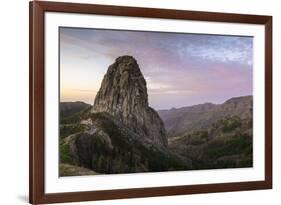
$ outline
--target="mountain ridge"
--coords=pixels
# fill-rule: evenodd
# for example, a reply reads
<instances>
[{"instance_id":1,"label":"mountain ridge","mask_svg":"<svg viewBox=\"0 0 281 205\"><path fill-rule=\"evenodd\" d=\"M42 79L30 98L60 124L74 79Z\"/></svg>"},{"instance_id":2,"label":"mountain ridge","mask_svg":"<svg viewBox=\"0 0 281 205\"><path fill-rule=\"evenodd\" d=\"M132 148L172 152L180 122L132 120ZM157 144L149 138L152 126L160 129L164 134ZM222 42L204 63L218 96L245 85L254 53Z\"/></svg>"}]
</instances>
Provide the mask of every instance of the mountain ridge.
<instances>
[{"instance_id":1,"label":"mountain ridge","mask_svg":"<svg viewBox=\"0 0 281 205\"><path fill-rule=\"evenodd\" d=\"M224 103L220 104L206 103L178 108L173 108L169 110L158 110L158 112L165 125L169 137L177 135L189 131L193 131L197 129L201 129L206 128L210 126L218 120L228 116L239 115L242 119L249 118L252 114L252 96L248 95L246 96L234 97L227 100Z\"/></svg>"},{"instance_id":2,"label":"mountain ridge","mask_svg":"<svg viewBox=\"0 0 281 205\"><path fill-rule=\"evenodd\" d=\"M83 110L86 109L91 106L91 105L82 101L76 101L72 102L60 102L59 107L60 117L65 118L70 117L70 116Z\"/></svg>"},{"instance_id":3,"label":"mountain ridge","mask_svg":"<svg viewBox=\"0 0 281 205\"><path fill-rule=\"evenodd\" d=\"M252 97L252 95L242 95L240 96L236 96L229 98L225 100L221 103L216 103L208 101L203 102L201 103L189 105L185 106L175 107L159 109L155 109L157 110L157 112L173 110L177 110L181 109L190 108L202 105L202 106L205 105L221 105L229 101L236 100L238 100L242 98Z\"/></svg>"}]
</instances>

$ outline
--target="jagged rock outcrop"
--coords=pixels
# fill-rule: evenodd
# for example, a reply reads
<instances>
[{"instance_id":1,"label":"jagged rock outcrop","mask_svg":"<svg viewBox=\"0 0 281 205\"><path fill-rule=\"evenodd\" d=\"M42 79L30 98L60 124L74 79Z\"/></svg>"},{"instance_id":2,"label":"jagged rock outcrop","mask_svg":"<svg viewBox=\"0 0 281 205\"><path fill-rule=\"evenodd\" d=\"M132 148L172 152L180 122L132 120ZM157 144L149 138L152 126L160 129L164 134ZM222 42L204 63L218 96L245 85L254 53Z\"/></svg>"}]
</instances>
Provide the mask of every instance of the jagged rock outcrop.
<instances>
[{"instance_id":1,"label":"jagged rock outcrop","mask_svg":"<svg viewBox=\"0 0 281 205\"><path fill-rule=\"evenodd\" d=\"M109 68L103 80L93 106L83 110L78 113L66 118L62 117L60 127L60 163L70 165L75 167L70 167L71 170L60 167L60 176L75 175L72 170L78 174L86 172L83 168L92 170L96 173L106 174L165 171L187 170L192 169L192 162L191 160L169 151L167 147L167 138L164 124L156 111L149 107L146 82L135 59L129 56L123 56L118 58Z\"/></svg>"},{"instance_id":2,"label":"jagged rock outcrop","mask_svg":"<svg viewBox=\"0 0 281 205\"><path fill-rule=\"evenodd\" d=\"M93 113L106 112L113 116L129 128L134 132L143 137L150 140L155 145L167 146L167 137L163 122L156 111L149 106L146 82L135 59L130 56L121 56L109 67L105 75L100 88L96 96L94 104L91 112Z\"/></svg>"}]
</instances>

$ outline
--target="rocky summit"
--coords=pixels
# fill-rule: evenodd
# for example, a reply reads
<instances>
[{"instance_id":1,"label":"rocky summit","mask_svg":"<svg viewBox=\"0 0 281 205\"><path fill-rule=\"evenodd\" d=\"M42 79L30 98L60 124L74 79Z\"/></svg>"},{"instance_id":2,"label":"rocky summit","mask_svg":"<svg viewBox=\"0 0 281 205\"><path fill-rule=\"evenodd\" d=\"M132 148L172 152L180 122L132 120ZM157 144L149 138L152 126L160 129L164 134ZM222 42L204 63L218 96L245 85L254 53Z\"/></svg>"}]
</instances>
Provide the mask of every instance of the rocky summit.
<instances>
[{"instance_id":1,"label":"rocky summit","mask_svg":"<svg viewBox=\"0 0 281 205\"><path fill-rule=\"evenodd\" d=\"M147 140L156 145L167 146L167 138L165 129L162 121L158 114L153 108L149 107L146 81L142 73L136 60L131 56L121 56L116 59L114 63L110 65L104 77L99 90L96 96L94 104L91 112L94 113L106 112L114 117L133 131Z\"/></svg>"}]
</instances>

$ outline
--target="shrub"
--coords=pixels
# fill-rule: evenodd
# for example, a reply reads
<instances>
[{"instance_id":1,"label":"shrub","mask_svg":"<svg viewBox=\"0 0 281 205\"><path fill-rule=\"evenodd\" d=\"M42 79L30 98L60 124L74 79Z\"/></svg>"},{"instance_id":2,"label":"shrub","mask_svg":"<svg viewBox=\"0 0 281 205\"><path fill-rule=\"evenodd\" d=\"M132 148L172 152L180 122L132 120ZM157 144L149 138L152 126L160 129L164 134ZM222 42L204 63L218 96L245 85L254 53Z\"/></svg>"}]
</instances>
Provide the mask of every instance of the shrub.
<instances>
[{"instance_id":1,"label":"shrub","mask_svg":"<svg viewBox=\"0 0 281 205\"><path fill-rule=\"evenodd\" d=\"M252 148L251 138L250 137L246 135L238 134L238 136L235 136L231 139L227 141L223 144L221 143L211 143L207 149L206 154L209 158L217 158L222 156L226 156L238 154L242 154L246 152L249 153Z\"/></svg>"},{"instance_id":2,"label":"shrub","mask_svg":"<svg viewBox=\"0 0 281 205\"><path fill-rule=\"evenodd\" d=\"M233 116L235 117L230 117L223 120L222 120L221 124L222 122L222 131L226 133L226 132L230 132L237 128L238 127L240 127L242 125L241 120L238 116Z\"/></svg>"},{"instance_id":3,"label":"shrub","mask_svg":"<svg viewBox=\"0 0 281 205\"><path fill-rule=\"evenodd\" d=\"M86 127L85 125L77 124L74 124L70 125L61 125L60 128L60 138L62 139L70 135L70 134L74 134L79 132L83 132L84 131Z\"/></svg>"},{"instance_id":4,"label":"shrub","mask_svg":"<svg viewBox=\"0 0 281 205\"><path fill-rule=\"evenodd\" d=\"M71 161L71 157L70 148L68 144L65 144L61 143L60 146L60 151L59 149L60 157L60 163L71 163L72 159Z\"/></svg>"}]
</instances>

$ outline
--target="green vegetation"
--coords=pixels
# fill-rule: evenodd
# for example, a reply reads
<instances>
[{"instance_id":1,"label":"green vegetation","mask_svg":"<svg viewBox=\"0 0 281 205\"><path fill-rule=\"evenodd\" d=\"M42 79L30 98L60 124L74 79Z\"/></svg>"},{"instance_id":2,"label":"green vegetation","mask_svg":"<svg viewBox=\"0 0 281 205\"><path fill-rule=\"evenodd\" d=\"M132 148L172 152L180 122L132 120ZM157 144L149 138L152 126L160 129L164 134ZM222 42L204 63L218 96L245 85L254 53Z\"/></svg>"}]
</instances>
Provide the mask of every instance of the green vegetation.
<instances>
[{"instance_id":1,"label":"green vegetation","mask_svg":"<svg viewBox=\"0 0 281 205\"><path fill-rule=\"evenodd\" d=\"M67 144L60 143L60 163L71 163L72 161L72 159L69 145Z\"/></svg>"},{"instance_id":2,"label":"green vegetation","mask_svg":"<svg viewBox=\"0 0 281 205\"><path fill-rule=\"evenodd\" d=\"M86 129L86 126L78 123L76 124L68 124L64 125L64 124L60 126L60 139L63 139L68 136L75 133L82 132Z\"/></svg>"},{"instance_id":3,"label":"green vegetation","mask_svg":"<svg viewBox=\"0 0 281 205\"><path fill-rule=\"evenodd\" d=\"M214 142L210 143L208 147L207 146L206 155L211 159L215 159L219 157L232 155L241 154L249 154L250 150L252 150L248 148L251 147L252 141L250 137L244 134L245 135L238 134L238 136L235 136L223 143L224 142Z\"/></svg>"},{"instance_id":4,"label":"green vegetation","mask_svg":"<svg viewBox=\"0 0 281 205\"><path fill-rule=\"evenodd\" d=\"M60 163L69 163L71 164L73 160L72 155L70 150L70 146L69 144L64 142L64 139L70 135L77 133L81 133L86 130L86 125L84 125L80 124L80 120L82 119L83 114L84 114L88 113L91 107L88 107L84 109L71 115L67 114L68 115L64 114L68 117L62 117L62 115L61 114L60 125L60 130L59 128L60 135L59 144L60 144L59 148L60 158Z\"/></svg>"},{"instance_id":5,"label":"green vegetation","mask_svg":"<svg viewBox=\"0 0 281 205\"><path fill-rule=\"evenodd\" d=\"M201 130L195 131L175 141L170 146L173 151L185 157L191 157L193 165L193 169L209 169L224 168L247 167L251 167L253 162L252 157L253 150L252 143L252 119L242 119L237 116L228 116L223 119L218 121L212 125L212 127L207 130Z\"/></svg>"},{"instance_id":6,"label":"green vegetation","mask_svg":"<svg viewBox=\"0 0 281 205\"><path fill-rule=\"evenodd\" d=\"M241 120L238 116L235 116L231 117L227 117L219 122L222 124L222 131L226 133L229 132L230 132L239 127L242 125Z\"/></svg>"},{"instance_id":7,"label":"green vegetation","mask_svg":"<svg viewBox=\"0 0 281 205\"><path fill-rule=\"evenodd\" d=\"M90 111L92 107L90 106L86 108L67 117L63 118L60 119L60 124L69 124L78 123L83 119L87 117L90 113Z\"/></svg>"},{"instance_id":8,"label":"green vegetation","mask_svg":"<svg viewBox=\"0 0 281 205\"><path fill-rule=\"evenodd\" d=\"M196 131L189 135L188 136L188 141L187 143L191 145L199 145L207 142L209 137L209 135L208 131L204 130L202 131Z\"/></svg>"}]
</instances>

